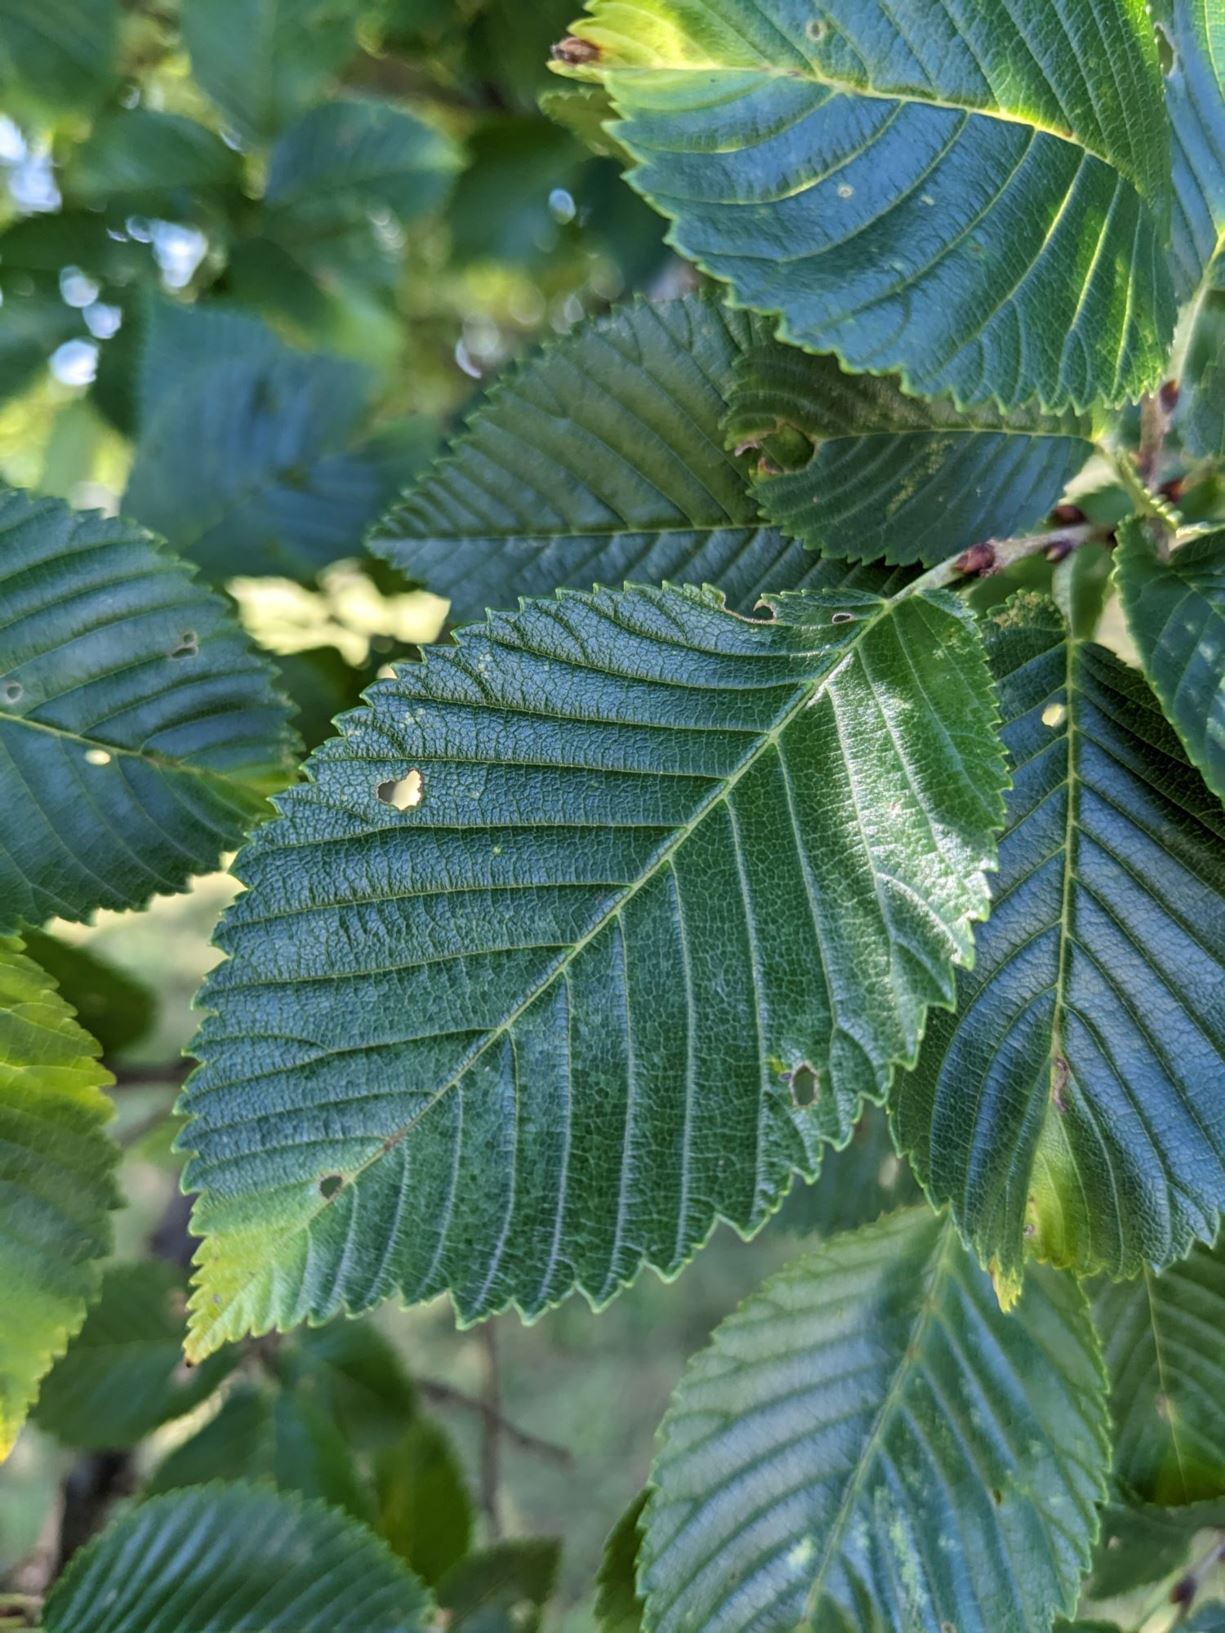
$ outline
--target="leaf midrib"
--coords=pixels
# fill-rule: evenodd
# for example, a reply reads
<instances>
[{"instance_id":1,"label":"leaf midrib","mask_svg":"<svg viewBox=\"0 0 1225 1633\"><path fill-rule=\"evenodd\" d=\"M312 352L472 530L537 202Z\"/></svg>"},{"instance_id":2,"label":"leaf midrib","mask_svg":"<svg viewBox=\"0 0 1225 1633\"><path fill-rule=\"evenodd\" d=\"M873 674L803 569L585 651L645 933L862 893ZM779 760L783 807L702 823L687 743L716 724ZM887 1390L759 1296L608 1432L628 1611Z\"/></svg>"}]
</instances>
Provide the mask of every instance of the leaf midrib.
<instances>
[{"instance_id":1,"label":"leaf midrib","mask_svg":"<svg viewBox=\"0 0 1225 1633\"><path fill-rule=\"evenodd\" d=\"M808 1626L814 1618L829 1571L835 1561L846 1529L852 1518L866 1482L875 1465L878 1452L916 1368L922 1365L922 1348L929 1329L936 1318L935 1288L945 1274L950 1245L956 1237L950 1221L946 1216L924 1280L923 1294L912 1321L907 1342L899 1358L837 1512L829 1528L826 1547L806 1598L801 1625Z\"/></svg>"},{"instance_id":2,"label":"leaf midrib","mask_svg":"<svg viewBox=\"0 0 1225 1633\"><path fill-rule=\"evenodd\" d=\"M449 1072L447 1079L410 1120L384 1138L380 1146L355 1168L348 1179L280 1238L282 1243L311 1229L324 1212L356 1186L364 1174L406 1139L490 1049L499 1043L639 892L652 882L712 810L723 803L764 754L777 746L779 739L805 708L811 706L837 676L857 655L864 638L914 593L914 586L907 586L861 623L856 638L820 679L798 683L798 695L770 728L763 732L733 772L718 780L693 817L650 856L636 880L627 885L603 908L597 921L574 943L553 960L514 1009L493 1027L487 1029ZM226 1311L235 1299L232 1293L228 1304L211 1317L207 1331L225 1320ZM196 1333L195 1348L200 1353L204 1334ZM263 1267L247 1276L243 1285L247 1287Z\"/></svg>"},{"instance_id":3,"label":"leaf midrib","mask_svg":"<svg viewBox=\"0 0 1225 1633\"><path fill-rule=\"evenodd\" d=\"M609 93L623 121L627 122L635 116L626 112L619 103L613 81L623 79L649 78L660 73L692 73L709 77L720 74L742 77L747 74L758 74L764 78L808 82L852 99L870 100L950 111L1016 126L1058 140L1099 161L1114 174L1125 177L1141 198L1146 197L1132 175L1121 169L1118 162L1073 133L1004 109L987 107L909 92L889 92L817 72L783 67L764 62L740 67L690 62L607 68L603 71Z\"/></svg>"},{"instance_id":4,"label":"leaf midrib","mask_svg":"<svg viewBox=\"0 0 1225 1633\"><path fill-rule=\"evenodd\" d=\"M250 793L252 785L247 779L236 774L198 765L147 749L134 749L113 743L103 738L86 736L73 731L0 708L0 725L9 724L28 728L87 749L100 749L114 757L132 759L161 771L182 773L198 777L210 783L219 783Z\"/></svg>"}]
</instances>

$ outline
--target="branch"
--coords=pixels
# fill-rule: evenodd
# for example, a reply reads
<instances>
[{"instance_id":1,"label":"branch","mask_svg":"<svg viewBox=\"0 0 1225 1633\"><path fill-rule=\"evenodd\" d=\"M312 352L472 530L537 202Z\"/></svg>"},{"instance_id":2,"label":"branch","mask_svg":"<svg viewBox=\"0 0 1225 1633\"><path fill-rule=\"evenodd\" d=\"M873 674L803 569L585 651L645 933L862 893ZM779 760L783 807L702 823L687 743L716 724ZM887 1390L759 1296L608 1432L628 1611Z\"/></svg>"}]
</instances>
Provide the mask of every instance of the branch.
<instances>
[{"instance_id":1,"label":"branch","mask_svg":"<svg viewBox=\"0 0 1225 1633\"><path fill-rule=\"evenodd\" d=\"M1050 561L1060 561L1088 541L1108 538L1109 530L1088 522L1077 522L1041 532L1004 539L991 539L972 546L960 555L938 564L912 583L902 594L912 594L954 584L963 578L981 578L994 576L1024 559L1044 553Z\"/></svg>"},{"instance_id":2,"label":"branch","mask_svg":"<svg viewBox=\"0 0 1225 1633\"><path fill-rule=\"evenodd\" d=\"M569 1469L573 1466L573 1456L567 1448L523 1429L498 1411L495 1415L499 1429L512 1444L560 1467ZM457 1407L486 1416L490 1416L490 1408L487 1402L438 1380L414 1378L414 1383L422 1395L434 1404Z\"/></svg>"}]
</instances>

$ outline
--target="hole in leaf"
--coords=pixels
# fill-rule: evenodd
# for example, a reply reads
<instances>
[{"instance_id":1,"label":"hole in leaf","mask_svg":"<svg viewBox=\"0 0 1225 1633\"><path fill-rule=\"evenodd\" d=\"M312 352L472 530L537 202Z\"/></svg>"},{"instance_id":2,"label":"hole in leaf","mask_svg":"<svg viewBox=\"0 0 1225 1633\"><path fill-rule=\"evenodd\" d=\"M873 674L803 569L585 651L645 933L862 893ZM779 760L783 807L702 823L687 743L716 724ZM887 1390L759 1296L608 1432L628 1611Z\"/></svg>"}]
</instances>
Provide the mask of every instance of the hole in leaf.
<instances>
[{"instance_id":1,"label":"hole in leaf","mask_svg":"<svg viewBox=\"0 0 1225 1633\"><path fill-rule=\"evenodd\" d=\"M110 753L102 749L96 748L91 748L85 751L85 759L88 764L99 767L107 765L111 762L112 757Z\"/></svg>"},{"instance_id":2,"label":"hole in leaf","mask_svg":"<svg viewBox=\"0 0 1225 1633\"><path fill-rule=\"evenodd\" d=\"M1061 703L1051 703L1044 710L1042 716L1042 723L1049 728L1055 729L1061 726L1067 718L1067 707Z\"/></svg>"},{"instance_id":3,"label":"hole in leaf","mask_svg":"<svg viewBox=\"0 0 1225 1633\"><path fill-rule=\"evenodd\" d=\"M329 1200L337 1194L343 1185L343 1177L338 1174L330 1174L322 1177L319 1182L319 1190L321 1195L325 1200Z\"/></svg>"},{"instance_id":4,"label":"hole in leaf","mask_svg":"<svg viewBox=\"0 0 1225 1633\"><path fill-rule=\"evenodd\" d=\"M1172 40L1166 30L1161 24L1157 24L1154 29L1160 65L1163 75L1168 76L1177 65L1178 60L1177 53Z\"/></svg>"},{"instance_id":5,"label":"hole in leaf","mask_svg":"<svg viewBox=\"0 0 1225 1633\"><path fill-rule=\"evenodd\" d=\"M198 637L194 630L186 630L180 636L179 643L168 655L173 659L189 657L198 655L199 650Z\"/></svg>"},{"instance_id":6,"label":"hole in leaf","mask_svg":"<svg viewBox=\"0 0 1225 1633\"><path fill-rule=\"evenodd\" d=\"M403 811L414 808L422 802L424 792L423 775L418 769L411 769L401 779L391 779L380 784L377 789L377 796L379 800L399 811Z\"/></svg>"},{"instance_id":7,"label":"hole in leaf","mask_svg":"<svg viewBox=\"0 0 1225 1633\"><path fill-rule=\"evenodd\" d=\"M1001 1490L993 1487L991 1490L991 1496L994 1503L998 1506L1002 1506L1003 1502L1003 1494Z\"/></svg>"},{"instance_id":8,"label":"hole in leaf","mask_svg":"<svg viewBox=\"0 0 1225 1633\"><path fill-rule=\"evenodd\" d=\"M831 620L834 625L845 624L854 621L854 615L846 611L840 611L834 613Z\"/></svg>"},{"instance_id":9,"label":"hole in leaf","mask_svg":"<svg viewBox=\"0 0 1225 1633\"><path fill-rule=\"evenodd\" d=\"M819 1079L812 1069L805 1066L793 1073L790 1082L792 1097L796 1106L802 1109L807 1109L816 1103L820 1092Z\"/></svg>"},{"instance_id":10,"label":"hole in leaf","mask_svg":"<svg viewBox=\"0 0 1225 1633\"><path fill-rule=\"evenodd\" d=\"M848 183L838 185L837 192L838 197L845 200L852 198L854 195L854 187Z\"/></svg>"},{"instance_id":11,"label":"hole in leaf","mask_svg":"<svg viewBox=\"0 0 1225 1633\"><path fill-rule=\"evenodd\" d=\"M826 31L826 25L823 20L814 18L806 26L806 35L811 41L818 42L824 38Z\"/></svg>"},{"instance_id":12,"label":"hole in leaf","mask_svg":"<svg viewBox=\"0 0 1225 1633\"><path fill-rule=\"evenodd\" d=\"M13 704L18 703L24 694L24 688L20 682L10 681L3 687L3 696L6 703Z\"/></svg>"}]
</instances>

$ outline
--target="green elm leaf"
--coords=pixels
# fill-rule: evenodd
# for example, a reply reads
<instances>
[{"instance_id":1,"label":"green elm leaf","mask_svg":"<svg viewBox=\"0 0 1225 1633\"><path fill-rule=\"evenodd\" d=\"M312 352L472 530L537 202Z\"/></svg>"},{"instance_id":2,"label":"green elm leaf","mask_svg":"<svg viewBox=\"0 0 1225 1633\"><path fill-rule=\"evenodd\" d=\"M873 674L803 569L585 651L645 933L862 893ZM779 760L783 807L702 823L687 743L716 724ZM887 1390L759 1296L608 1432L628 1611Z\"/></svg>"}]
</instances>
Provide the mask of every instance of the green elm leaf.
<instances>
[{"instance_id":1,"label":"green elm leaf","mask_svg":"<svg viewBox=\"0 0 1225 1633\"><path fill-rule=\"evenodd\" d=\"M426 1583L434 1585L469 1552L473 1527L473 1509L461 1465L446 1430L430 1419L418 1418L410 1424L402 1436L380 1448L373 1463L380 1531L396 1554L403 1558Z\"/></svg>"},{"instance_id":2,"label":"green elm leaf","mask_svg":"<svg viewBox=\"0 0 1225 1633\"><path fill-rule=\"evenodd\" d=\"M218 1483L155 1497L128 1509L73 1559L46 1599L43 1615L45 1633L205 1633L235 1633L239 1629L270 1633L333 1633L345 1626L367 1633L426 1633L433 1624L433 1608L425 1589L370 1531L333 1509L244 1483Z\"/></svg>"},{"instance_id":3,"label":"green elm leaf","mask_svg":"<svg viewBox=\"0 0 1225 1633\"><path fill-rule=\"evenodd\" d=\"M240 137L249 143L267 140L288 120L306 109L357 50L354 9L350 0L183 0L182 31L195 78Z\"/></svg>"},{"instance_id":4,"label":"green elm leaf","mask_svg":"<svg viewBox=\"0 0 1225 1633\"><path fill-rule=\"evenodd\" d=\"M157 1017L158 1001L151 989L124 969L100 959L90 948L63 941L42 931L23 931L24 951L51 976L60 993L99 1044L105 1058L132 1047L149 1033Z\"/></svg>"},{"instance_id":5,"label":"green elm leaf","mask_svg":"<svg viewBox=\"0 0 1225 1633\"><path fill-rule=\"evenodd\" d=\"M739 303L778 316L779 337L810 351L836 352L853 372L897 373L916 394L1013 407L1035 400L1054 410L1131 400L1158 380L1174 325L1175 305L1164 245L1170 190L1170 139L1153 28L1141 0L912 0L902 12L880 0L593 0L561 54L560 71L604 84L620 117L612 132L633 157L631 184L674 223L669 238L679 251L731 286Z\"/></svg>"},{"instance_id":6,"label":"green elm leaf","mask_svg":"<svg viewBox=\"0 0 1225 1633\"><path fill-rule=\"evenodd\" d=\"M1181 368L1181 393L1173 424L1188 454L1218 462L1225 460L1225 253L1221 253L1210 268L1195 311L1187 321L1189 325L1188 341Z\"/></svg>"},{"instance_id":7,"label":"green elm leaf","mask_svg":"<svg viewBox=\"0 0 1225 1633\"><path fill-rule=\"evenodd\" d=\"M1219 1341L1225 1325L1225 1242L1213 1248L1197 1246L1188 1257L1157 1275L1147 1268L1138 1281L1100 1286L1094 1301L1094 1313L1111 1377L1111 1413L1116 1425L1115 1466L1118 1479L1142 1500L1165 1505L1195 1504L1203 1500L1225 1498L1225 1420L1220 1407L1225 1395L1225 1349Z\"/></svg>"},{"instance_id":8,"label":"green elm leaf","mask_svg":"<svg viewBox=\"0 0 1225 1633\"><path fill-rule=\"evenodd\" d=\"M390 103L375 100L335 99L315 105L283 132L270 153L265 199L270 232L279 237L318 234L366 219L372 210L386 210L403 225L437 209L447 197L464 162L461 150L448 135Z\"/></svg>"},{"instance_id":9,"label":"green elm leaf","mask_svg":"<svg viewBox=\"0 0 1225 1633\"><path fill-rule=\"evenodd\" d=\"M638 1591L636 1578L641 1542L641 1523L650 1492L644 1490L633 1501L621 1517L607 1539L596 1581L595 1617L598 1633L641 1633L645 1608Z\"/></svg>"},{"instance_id":10,"label":"green elm leaf","mask_svg":"<svg viewBox=\"0 0 1225 1633\"><path fill-rule=\"evenodd\" d=\"M372 1322L341 1319L324 1326L301 1330L284 1358L285 1373L298 1393L309 1392L341 1430L347 1441L362 1450L376 1450L400 1434L417 1409L414 1387L394 1347Z\"/></svg>"},{"instance_id":11,"label":"green elm leaf","mask_svg":"<svg viewBox=\"0 0 1225 1633\"><path fill-rule=\"evenodd\" d=\"M651 1632L851 1633L985 1633L1049 1627L1054 1615L1073 1611L1097 1526L1096 1504L1104 1494L1109 1452L1105 1381L1084 1297L1072 1279L1047 1272L1032 1277L1017 1319L1000 1312L990 1282L963 1250L952 1224L919 1207L838 1238L774 1276L717 1329L711 1344L691 1362L664 1421L646 1514L639 1577Z\"/></svg>"},{"instance_id":12,"label":"green elm leaf","mask_svg":"<svg viewBox=\"0 0 1225 1633\"><path fill-rule=\"evenodd\" d=\"M0 488L1 588L6 612L0 635L0 751L5 791L0 814L0 931L58 916L83 921L97 908L141 907L154 893L182 890L192 875L210 870L268 810L266 795L288 779L294 739L286 724L287 707L271 686L271 670L255 653L221 598L194 583L192 573L134 525Z\"/></svg>"},{"instance_id":13,"label":"green elm leaf","mask_svg":"<svg viewBox=\"0 0 1225 1633\"><path fill-rule=\"evenodd\" d=\"M988 538L1021 533L1046 516L1093 452L1092 424L1085 416L1043 414L1031 409L1002 414L995 406L961 411L947 399L928 403L903 394L892 379L844 373L833 356L815 357L769 340L752 346L739 360L727 434L735 448L759 447L752 485L763 515L786 534L826 557L897 564L934 564Z\"/></svg>"},{"instance_id":14,"label":"green elm leaf","mask_svg":"<svg viewBox=\"0 0 1225 1633\"><path fill-rule=\"evenodd\" d=\"M102 1089L114 1080L98 1062L99 1046L75 1021L44 970L23 955L19 940L0 937L0 1283L4 1288L6 1317L0 1328L0 1459L9 1453L44 1375L80 1328L99 1287L100 1263L112 1246L111 1210L120 1204L113 1176L120 1152L105 1130L114 1110Z\"/></svg>"},{"instance_id":15,"label":"green elm leaf","mask_svg":"<svg viewBox=\"0 0 1225 1633\"><path fill-rule=\"evenodd\" d=\"M228 958L208 980L196 1072L182 1097L200 1250L191 1349L201 1357L229 1337L449 1290L465 1321L512 1304L532 1315L577 1287L600 1306L649 1263L668 1275L681 1267L720 1217L751 1233L776 1209L795 1171L813 1175L823 1141L846 1142L864 1099L883 1099L896 1064L913 1062L929 1006L952 1003L954 963L969 961L1002 811L1003 768L987 671L974 617L951 595L804 592L771 598L772 618L735 617L715 592L666 588L563 595L496 616L379 684L308 764L309 784L281 798L282 818L235 863L247 888L218 931Z\"/></svg>"},{"instance_id":16,"label":"green elm leaf","mask_svg":"<svg viewBox=\"0 0 1225 1633\"><path fill-rule=\"evenodd\" d=\"M90 1449L131 1447L166 1421L185 1415L206 1398L239 1359L235 1352L222 1352L191 1371L182 1366L186 1303L184 1279L176 1267L160 1261L112 1264L103 1274L100 1292L81 1330L44 1381L34 1416L36 1423L68 1446Z\"/></svg>"},{"instance_id":17,"label":"green elm leaf","mask_svg":"<svg viewBox=\"0 0 1225 1633\"><path fill-rule=\"evenodd\" d=\"M487 607L514 606L520 596L634 580L715 583L737 609L749 611L762 591L851 585L884 593L902 583L903 575L821 562L763 523L747 484L747 464L725 450L723 428L739 356L766 335L763 323L703 295L693 295L676 301L634 304L583 326L498 380L451 453L377 525L368 542L374 552L451 602L454 619L480 616Z\"/></svg>"},{"instance_id":18,"label":"green elm leaf","mask_svg":"<svg viewBox=\"0 0 1225 1633\"><path fill-rule=\"evenodd\" d=\"M307 1392L284 1390L276 1393L240 1386L227 1395L213 1418L166 1457L145 1487L145 1496L200 1485L219 1478L269 1482L283 1492L319 1499L372 1526L375 1516L371 1494L341 1427L329 1417L324 1407Z\"/></svg>"},{"instance_id":19,"label":"green elm leaf","mask_svg":"<svg viewBox=\"0 0 1225 1633\"><path fill-rule=\"evenodd\" d=\"M166 305L153 308L142 354L140 433L124 502L125 509L165 536L214 580L239 575L273 574L308 581L335 559L360 555L364 531L425 456L429 435L389 446L365 430L375 383L368 369L343 359L294 351L256 318L233 312Z\"/></svg>"},{"instance_id":20,"label":"green elm leaf","mask_svg":"<svg viewBox=\"0 0 1225 1633\"><path fill-rule=\"evenodd\" d=\"M241 1384L228 1392L214 1415L194 1434L180 1443L164 1458L144 1485L143 1492L146 1497L226 1479L263 1480L271 1479L269 1447L271 1436L272 1400L266 1391ZM317 1490L302 1494L327 1498Z\"/></svg>"},{"instance_id":21,"label":"green elm leaf","mask_svg":"<svg viewBox=\"0 0 1225 1633\"><path fill-rule=\"evenodd\" d=\"M78 208L110 210L118 215L131 212L168 213L190 217L200 195L237 185L240 173L239 157L209 128L183 116L142 107L112 110L99 118L87 140L72 152L63 170L62 189L67 203Z\"/></svg>"},{"instance_id":22,"label":"green elm leaf","mask_svg":"<svg viewBox=\"0 0 1225 1633\"><path fill-rule=\"evenodd\" d=\"M899 1082L892 1107L897 1137L934 1201L950 1201L959 1227L995 1274L1004 1300L1015 1297L1029 1254L1083 1274L1137 1275L1145 1263L1166 1265L1215 1233L1225 1197L1225 1124L1219 1086L1225 1039L1225 884L1225 816L1188 761L1142 676L1100 646L1071 638L1051 603L1023 594L985 618L1014 778L989 923L979 935L975 970L959 979L956 1015L933 1013L917 1070Z\"/></svg>"},{"instance_id":23,"label":"green elm leaf","mask_svg":"<svg viewBox=\"0 0 1225 1633\"><path fill-rule=\"evenodd\" d=\"M1176 293L1180 302L1189 299L1202 285L1203 276L1220 249L1225 228L1225 16L1216 0L1170 0L1169 16L1160 23L1174 55L1166 80L1166 100L1173 134L1172 257Z\"/></svg>"},{"instance_id":24,"label":"green elm leaf","mask_svg":"<svg viewBox=\"0 0 1225 1633\"><path fill-rule=\"evenodd\" d=\"M1127 621L1147 677L1190 758L1215 793L1225 800L1225 529L1186 542L1163 560L1144 523L1133 519L1121 531L1114 576Z\"/></svg>"}]
</instances>

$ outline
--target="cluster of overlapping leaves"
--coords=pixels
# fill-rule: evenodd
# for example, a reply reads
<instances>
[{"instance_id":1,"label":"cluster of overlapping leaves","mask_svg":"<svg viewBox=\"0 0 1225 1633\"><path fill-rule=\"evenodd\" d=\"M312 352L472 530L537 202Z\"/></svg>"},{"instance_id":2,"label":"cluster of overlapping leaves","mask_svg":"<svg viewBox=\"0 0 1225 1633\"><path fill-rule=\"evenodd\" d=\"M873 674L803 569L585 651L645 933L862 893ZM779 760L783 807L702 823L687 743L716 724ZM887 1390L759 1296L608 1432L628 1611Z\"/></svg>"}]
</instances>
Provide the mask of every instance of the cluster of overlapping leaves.
<instances>
[{"instance_id":1,"label":"cluster of overlapping leaves","mask_svg":"<svg viewBox=\"0 0 1225 1633\"><path fill-rule=\"evenodd\" d=\"M198 1361L243 1338L447 1292L466 1322L512 1306L531 1317L578 1288L599 1306L648 1266L675 1275L721 1220L755 1232L800 1180L817 1182L822 1241L733 1314L690 1368L665 1422L648 1492L611 1539L598 1612L605 1628L1030 1631L1183 1569L1198 1533L1225 1527L1225 1254L1213 1245L1225 1196L1225 691L1224 14L1207 0L1000 0L596 0L554 52L571 84L548 105L616 158L707 287L590 320L500 380L446 456L370 532L372 554L450 600L456 637L375 683L243 847L182 1108L198 1249L188 1351ZM208 866L250 826L291 755L279 700L217 597L138 529L15 495L2 500L0 869L8 930L143 901ZM14 1423L94 1294L111 1197L103 1072L15 940L7 953L5 1279L23 1319L0 1349L5 1417ZM160 369L129 492L133 509L222 578L271 530L208 503L254 450L221 396L203 430L191 382ZM204 1494L140 1507L56 1590L45 1625L65 1630L133 1548L202 1549L211 1528L253 1525ZM330 168L363 148L339 102L304 114L293 161L268 155L262 236L328 212ZM434 134L380 184L379 202L406 221L451 162ZM366 1627L408 1628L429 1612L352 1555ZM158 1564L115 1584L114 1628L152 1628ZM317 567L339 547L311 541L322 499L298 490L276 526ZM219 352L245 382L253 352L218 312L193 314L208 367ZM201 85L248 134L199 21L186 34ZM291 437L310 395L290 351L270 435ZM198 436L204 454L187 473L166 445ZM261 1603L236 1562L230 1609ZM297 1597L258 1626L305 1627ZM1176 1590L1189 1603L1209 1581L1197 1563Z\"/></svg>"}]
</instances>

